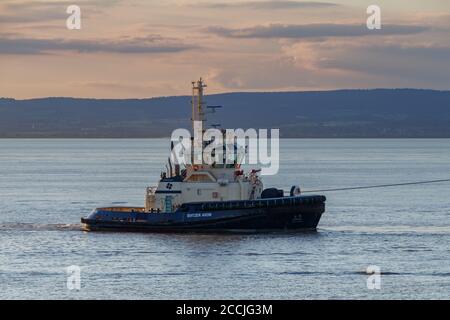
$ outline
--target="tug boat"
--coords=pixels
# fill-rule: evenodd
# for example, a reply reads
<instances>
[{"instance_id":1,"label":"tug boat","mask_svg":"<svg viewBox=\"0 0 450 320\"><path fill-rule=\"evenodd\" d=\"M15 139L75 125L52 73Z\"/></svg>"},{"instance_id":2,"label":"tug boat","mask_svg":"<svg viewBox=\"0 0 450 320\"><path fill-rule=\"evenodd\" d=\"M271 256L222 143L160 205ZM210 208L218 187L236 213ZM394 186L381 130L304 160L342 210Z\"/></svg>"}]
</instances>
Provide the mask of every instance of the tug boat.
<instances>
[{"instance_id":1,"label":"tug boat","mask_svg":"<svg viewBox=\"0 0 450 320\"><path fill-rule=\"evenodd\" d=\"M241 161L237 156L231 163L219 164L183 165L173 164L170 157L164 173L163 171L157 186L147 188L144 207L108 207L95 209L88 216L81 219L82 229L86 231L124 231L147 232L259 232L309 230L315 230L325 209L325 197L321 195L302 195L299 186L293 186L287 196L283 190L275 188L264 189L258 170L254 169L245 174L241 167ZM205 104L203 100L204 83L202 79L192 83L192 121L206 121Z\"/></svg>"}]
</instances>

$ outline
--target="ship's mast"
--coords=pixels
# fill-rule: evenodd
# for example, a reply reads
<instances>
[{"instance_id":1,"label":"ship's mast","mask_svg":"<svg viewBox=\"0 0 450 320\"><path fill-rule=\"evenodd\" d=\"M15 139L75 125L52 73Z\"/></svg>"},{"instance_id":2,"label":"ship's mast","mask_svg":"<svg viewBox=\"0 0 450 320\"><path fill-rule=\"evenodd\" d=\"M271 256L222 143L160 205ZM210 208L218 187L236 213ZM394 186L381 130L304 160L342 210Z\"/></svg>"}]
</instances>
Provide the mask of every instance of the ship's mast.
<instances>
[{"instance_id":1,"label":"ship's mast","mask_svg":"<svg viewBox=\"0 0 450 320\"><path fill-rule=\"evenodd\" d=\"M203 82L202 78L200 78L200 80L192 82L192 126L194 130L194 122L197 121L202 121L200 122L206 121L204 109L203 93L203 89L208 86Z\"/></svg>"},{"instance_id":2,"label":"ship's mast","mask_svg":"<svg viewBox=\"0 0 450 320\"><path fill-rule=\"evenodd\" d=\"M205 127L207 119L206 116L208 114L215 113L217 108L221 108L221 106L207 106L204 100L204 90L207 86L204 82L202 78L197 81L193 81L192 84L192 126L194 137L192 144L194 150L203 150L210 142L204 142L202 138L206 130ZM194 157L199 158L196 160L203 159L203 153L200 154L192 155L192 160L194 163ZM196 135L200 132L201 129L201 134L200 139L195 139ZM220 123L212 126L215 127L220 126Z\"/></svg>"}]
</instances>

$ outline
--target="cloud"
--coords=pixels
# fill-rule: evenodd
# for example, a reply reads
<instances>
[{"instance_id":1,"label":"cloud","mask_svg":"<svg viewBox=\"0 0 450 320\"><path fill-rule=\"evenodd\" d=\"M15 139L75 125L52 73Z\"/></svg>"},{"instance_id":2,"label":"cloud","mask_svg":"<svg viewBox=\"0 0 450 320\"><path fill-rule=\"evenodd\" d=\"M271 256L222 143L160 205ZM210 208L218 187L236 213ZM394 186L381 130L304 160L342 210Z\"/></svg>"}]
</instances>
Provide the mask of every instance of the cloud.
<instances>
[{"instance_id":1,"label":"cloud","mask_svg":"<svg viewBox=\"0 0 450 320\"><path fill-rule=\"evenodd\" d=\"M277 55L267 54L232 55L222 64L216 66L215 71L212 75L213 80L226 90L264 91L269 90L308 90L346 88L412 87L419 88L449 89L450 83L450 65L447 60L450 55L450 44L443 44L438 40L433 41L428 38L420 40L415 37L410 37L406 39L380 39L374 42L372 38L336 38L323 41L282 42L282 52Z\"/></svg>"},{"instance_id":2,"label":"cloud","mask_svg":"<svg viewBox=\"0 0 450 320\"><path fill-rule=\"evenodd\" d=\"M100 40L76 40L54 39L15 38L0 36L0 54L44 54L65 51L72 51L86 53L93 53L102 52L111 53L134 54L161 53L175 53L196 48L190 45L171 43L165 43L158 37L152 37L124 39L114 41Z\"/></svg>"},{"instance_id":3,"label":"cloud","mask_svg":"<svg viewBox=\"0 0 450 320\"><path fill-rule=\"evenodd\" d=\"M326 2L310 1L298 2L300 1L243 1L239 2L230 2L208 3L198 3L193 6L210 8L214 9L235 8L246 8L250 9L271 10L281 9L310 8L320 8L333 7L338 6L338 4Z\"/></svg>"},{"instance_id":4,"label":"cloud","mask_svg":"<svg viewBox=\"0 0 450 320\"><path fill-rule=\"evenodd\" d=\"M338 69L343 71L356 72L363 74L383 77L405 83L415 83L424 86L428 83L439 83L447 88L450 84L450 66L447 59L450 55L450 47L437 45L404 45L392 43L378 44L355 44L347 44L345 50L343 46L329 45L318 46L316 53L318 56L325 57L316 61L318 69ZM332 51L332 56L328 53Z\"/></svg>"},{"instance_id":5,"label":"cloud","mask_svg":"<svg viewBox=\"0 0 450 320\"><path fill-rule=\"evenodd\" d=\"M7 2L3 5L9 10L22 9L36 7L42 8L45 7L66 7L70 5L87 6L101 6L108 7L116 5L124 0L75 0L77 1L72 0L68 0L50 1L46 0L36 1L35 0L19 1L14 0L14 1Z\"/></svg>"},{"instance_id":6,"label":"cloud","mask_svg":"<svg viewBox=\"0 0 450 320\"><path fill-rule=\"evenodd\" d=\"M2 7L4 12L0 15L0 23L20 23L39 22L59 20L65 21L67 18L66 8L70 5L75 4L82 8L90 8L83 13L84 16L91 14L98 13L105 9L118 5L123 0L80 0L74 1L70 0L52 1L29 1L13 1L4 3Z\"/></svg>"},{"instance_id":7,"label":"cloud","mask_svg":"<svg viewBox=\"0 0 450 320\"><path fill-rule=\"evenodd\" d=\"M9 13L0 15L0 23L23 23L36 22L49 21L60 20L65 21L68 16L65 11L39 10L31 10L27 9L19 14L13 13Z\"/></svg>"},{"instance_id":8,"label":"cloud","mask_svg":"<svg viewBox=\"0 0 450 320\"><path fill-rule=\"evenodd\" d=\"M296 39L307 38L336 37L353 37L375 35L402 35L415 34L427 31L430 27L415 25L383 25L382 30L369 30L366 25L350 24L311 24L299 25L277 24L273 24L266 26L256 26L248 28L233 29L221 27L210 27L206 30L222 37L239 38L292 38Z\"/></svg>"}]
</instances>

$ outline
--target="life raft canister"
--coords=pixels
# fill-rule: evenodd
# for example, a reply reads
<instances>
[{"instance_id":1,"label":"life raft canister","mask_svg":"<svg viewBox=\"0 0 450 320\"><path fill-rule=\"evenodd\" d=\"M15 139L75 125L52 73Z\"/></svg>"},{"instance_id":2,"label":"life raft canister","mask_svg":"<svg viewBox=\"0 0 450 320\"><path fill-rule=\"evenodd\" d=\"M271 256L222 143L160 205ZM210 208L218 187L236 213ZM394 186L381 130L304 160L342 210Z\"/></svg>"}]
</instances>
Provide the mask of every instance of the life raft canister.
<instances>
[{"instance_id":1,"label":"life raft canister","mask_svg":"<svg viewBox=\"0 0 450 320\"><path fill-rule=\"evenodd\" d=\"M290 196L297 196L301 195L301 188L298 186L294 186L296 185L292 186L290 192Z\"/></svg>"}]
</instances>

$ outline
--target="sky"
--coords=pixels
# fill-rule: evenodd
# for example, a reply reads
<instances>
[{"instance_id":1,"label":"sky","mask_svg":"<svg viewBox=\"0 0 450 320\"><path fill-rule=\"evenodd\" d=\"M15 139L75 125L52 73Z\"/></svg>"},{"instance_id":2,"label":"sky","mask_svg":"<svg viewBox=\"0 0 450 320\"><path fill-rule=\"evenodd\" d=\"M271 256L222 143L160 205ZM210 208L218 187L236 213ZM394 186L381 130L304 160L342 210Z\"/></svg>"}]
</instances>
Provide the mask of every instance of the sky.
<instances>
[{"instance_id":1,"label":"sky","mask_svg":"<svg viewBox=\"0 0 450 320\"><path fill-rule=\"evenodd\" d=\"M208 93L247 91L307 91L362 88L418 88L450 90L450 0L333 0L313 1L259 0L0 0L0 97L23 99L43 97L136 98L190 94L191 81L203 77L208 85ZM69 30L66 26L67 15L66 10L69 5L78 5L81 10L81 30ZM381 10L381 30L370 30L366 27L367 9L371 5L378 5Z\"/></svg>"}]
</instances>

